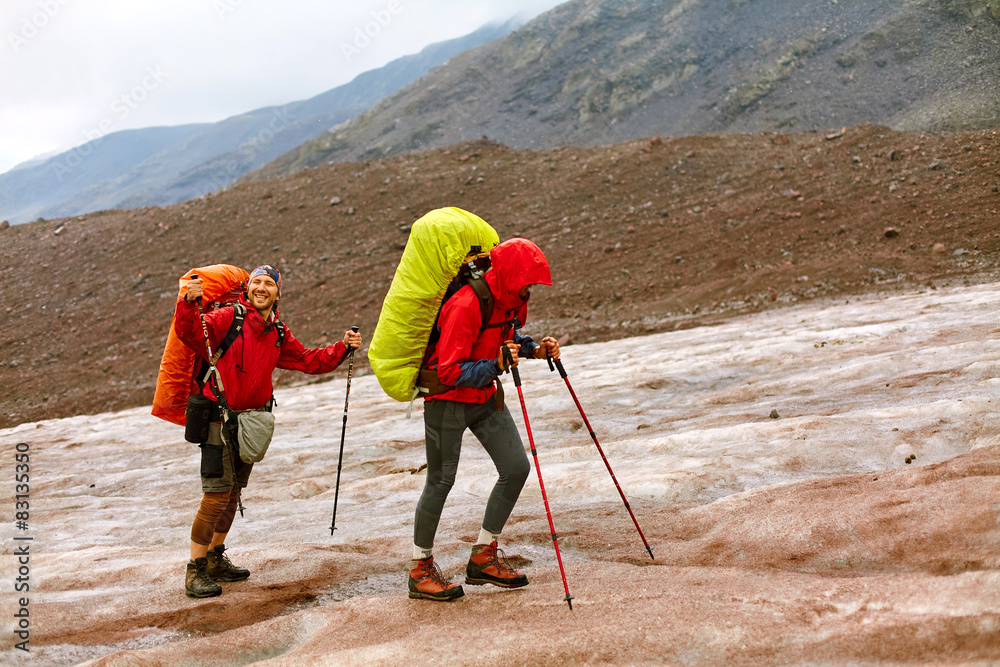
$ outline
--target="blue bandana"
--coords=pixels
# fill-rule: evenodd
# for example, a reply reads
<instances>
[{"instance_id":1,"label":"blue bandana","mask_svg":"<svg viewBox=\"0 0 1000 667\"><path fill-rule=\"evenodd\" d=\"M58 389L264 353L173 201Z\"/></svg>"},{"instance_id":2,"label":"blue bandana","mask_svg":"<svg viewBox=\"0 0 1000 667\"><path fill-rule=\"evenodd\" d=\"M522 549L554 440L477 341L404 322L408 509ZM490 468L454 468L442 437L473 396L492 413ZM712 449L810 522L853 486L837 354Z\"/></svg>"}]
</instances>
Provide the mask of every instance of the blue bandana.
<instances>
[{"instance_id":1,"label":"blue bandana","mask_svg":"<svg viewBox=\"0 0 1000 667\"><path fill-rule=\"evenodd\" d=\"M281 289L282 281L280 273L277 269L270 265L261 265L252 271L248 279L248 284L255 276L262 275L266 275L272 278L276 285L279 297L281 294Z\"/></svg>"}]
</instances>

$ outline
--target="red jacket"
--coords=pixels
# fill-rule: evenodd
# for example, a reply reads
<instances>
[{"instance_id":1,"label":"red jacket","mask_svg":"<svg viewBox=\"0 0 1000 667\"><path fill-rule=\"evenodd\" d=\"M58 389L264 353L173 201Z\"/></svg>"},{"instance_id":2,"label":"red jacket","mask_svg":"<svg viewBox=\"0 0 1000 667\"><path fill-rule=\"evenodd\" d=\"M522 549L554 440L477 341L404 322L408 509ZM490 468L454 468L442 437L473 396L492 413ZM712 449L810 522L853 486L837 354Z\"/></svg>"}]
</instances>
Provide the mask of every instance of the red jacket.
<instances>
[{"instance_id":1,"label":"red jacket","mask_svg":"<svg viewBox=\"0 0 1000 667\"><path fill-rule=\"evenodd\" d=\"M470 366L467 362L495 360L504 341L512 338L512 326L486 328L480 335L482 319L479 301L472 288L467 285L456 292L444 305L437 322L442 332L428 364L432 368L437 368L439 378L444 384L455 385ZM494 297L494 309L490 319L491 324L509 321L516 318L522 326L527 318L527 301L522 301L518 294L523 287L536 284L551 285L550 269L544 254L534 243L525 239L515 238L500 244L491 251L491 269L485 273L484 278ZM426 400L450 400L467 403L483 404L491 398L496 390L492 380L498 374L494 366L487 381L479 386L458 386L447 392L430 397Z\"/></svg>"},{"instance_id":2,"label":"red jacket","mask_svg":"<svg viewBox=\"0 0 1000 667\"><path fill-rule=\"evenodd\" d=\"M217 363L223 382L223 391L230 409L241 410L263 407L273 396L272 374L275 368L300 371L310 374L322 374L334 370L348 353L343 340L323 348L307 349L294 337L286 324L284 340L281 346L277 347L278 333L273 323L265 323L260 314L241 296L240 301L247 309L243 329ZM175 330L179 338L202 357L208 359L205 340L197 305L180 298L177 304ZM205 318L213 352L226 335L235 316L235 308L225 307L206 313ZM206 385L205 394L214 399L211 389ZM271 319L276 319L276 310Z\"/></svg>"}]
</instances>

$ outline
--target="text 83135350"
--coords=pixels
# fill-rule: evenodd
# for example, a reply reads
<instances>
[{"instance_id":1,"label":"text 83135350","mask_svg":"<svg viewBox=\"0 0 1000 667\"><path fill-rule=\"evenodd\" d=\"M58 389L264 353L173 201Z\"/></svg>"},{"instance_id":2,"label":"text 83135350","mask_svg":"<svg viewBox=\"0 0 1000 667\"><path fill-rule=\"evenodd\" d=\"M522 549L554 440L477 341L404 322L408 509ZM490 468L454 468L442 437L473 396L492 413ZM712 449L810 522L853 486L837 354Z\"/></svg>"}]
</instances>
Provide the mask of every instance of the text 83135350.
<instances>
[{"instance_id":1,"label":"text 83135350","mask_svg":"<svg viewBox=\"0 0 1000 667\"><path fill-rule=\"evenodd\" d=\"M29 651L28 645L30 640L30 617L29 606L30 600L27 595L30 590L30 542L33 538L25 533L14 537L16 544L13 554L17 560L17 571L14 580L14 591L22 595L17 600L16 610L14 614L14 634L20 641L15 643L16 648L25 651ZM26 533L29 527L30 509L30 446L26 443L18 443L15 447L15 524L19 531Z\"/></svg>"}]
</instances>

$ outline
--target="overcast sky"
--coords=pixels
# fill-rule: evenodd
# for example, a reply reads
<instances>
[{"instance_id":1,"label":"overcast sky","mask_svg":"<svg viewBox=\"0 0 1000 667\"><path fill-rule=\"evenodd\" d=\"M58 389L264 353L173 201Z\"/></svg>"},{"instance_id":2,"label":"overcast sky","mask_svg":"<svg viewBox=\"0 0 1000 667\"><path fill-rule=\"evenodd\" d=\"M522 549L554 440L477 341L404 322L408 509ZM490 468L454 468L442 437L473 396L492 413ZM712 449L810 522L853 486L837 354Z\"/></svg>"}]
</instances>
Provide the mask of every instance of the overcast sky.
<instances>
[{"instance_id":1,"label":"overcast sky","mask_svg":"<svg viewBox=\"0 0 1000 667\"><path fill-rule=\"evenodd\" d=\"M131 128L213 121L260 107L307 98L347 82L360 73L419 50L430 43L463 36L491 21L541 14L566 0L52 0L2 0L0 60L0 173L39 154L70 148L105 132Z\"/></svg>"}]
</instances>

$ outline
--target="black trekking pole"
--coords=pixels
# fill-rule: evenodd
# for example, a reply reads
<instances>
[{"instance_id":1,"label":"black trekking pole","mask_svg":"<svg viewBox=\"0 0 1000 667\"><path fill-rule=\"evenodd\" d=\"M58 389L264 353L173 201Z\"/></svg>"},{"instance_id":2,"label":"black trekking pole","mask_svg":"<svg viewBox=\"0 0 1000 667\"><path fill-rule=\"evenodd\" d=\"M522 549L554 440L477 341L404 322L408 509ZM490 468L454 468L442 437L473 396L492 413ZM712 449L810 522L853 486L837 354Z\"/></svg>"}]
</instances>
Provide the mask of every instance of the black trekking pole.
<instances>
[{"instance_id":1,"label":"black trekking pole","mask_svg":"<svg viewBox=\"0 0 1000 667\"><path fill-rule=\"evenodd\" d=\"M569 381L568 376L560 360L547 357L550 369L554 371L557 368L566 385L597 448L623 501L625 507L629 513L642 541L645 546L645 551L655 560L652 549L648 543L630 506L617 480L608 460L586 415Z\"/></svg>"},{"instance_id":2,"label":"black trekking pole","mask_svg":"<svg viewBox=\"0 0 1000 667\"><path fill-rule=\"evenodd\" d=\"M349 356L349 363L347 379L347 386L345 398L345 405L343 415L343 421L339 455L338 462L334 504L332 521L330 530L332 536L334 533L337 508L339 493L339 485L341 474L342 464L347 422L349 398L353 366L355 348L351 346ZM352 326L351 330L356 333L360 330L358 326Z\"/></svg>"},{"instance_id":3,"label":"black trekking pole","mask_svg":"<svg viewBox=\"0 0 1000 667\"><path fill-rule=\"evenodd\" d=\"M223 416L223 428L225 428L225 416L228 411L228 405L224 395L224 387L221 376L215 362L205 318L201 297L197 297L196 302L207 347L210 377L215 379L218 401ZM238 482L235 457L238 456L238 444L230 442L230 454L234 488L236 489L239 515L244 517L244 508L242 504L241 493ZM198 279L198 274L194 272L191 276L192 281Z\"/></svg>"},{"instance_id":4,"label":"black trekking pole","mask_svg":"<svg viewBox=\"0 0 1000 667\"><path fill-rule=\"evenodd\" d=\"M516 366L512 365L513 360L509 349L505 343L502 349L504 358L508 368L512 373L515 385L518 393L526 429L538 479L558 563L566 595L564 599L572 611L572 602L573 596L570 594L558 544L556 533L540 470L536 449L534 443L522 390L520 377Z\"/></svg>"}]
</instances>

